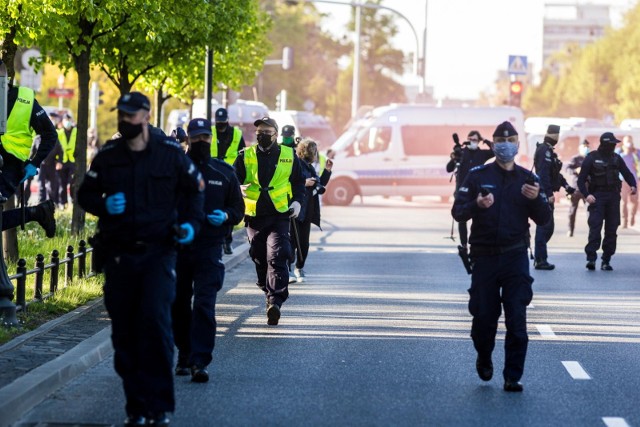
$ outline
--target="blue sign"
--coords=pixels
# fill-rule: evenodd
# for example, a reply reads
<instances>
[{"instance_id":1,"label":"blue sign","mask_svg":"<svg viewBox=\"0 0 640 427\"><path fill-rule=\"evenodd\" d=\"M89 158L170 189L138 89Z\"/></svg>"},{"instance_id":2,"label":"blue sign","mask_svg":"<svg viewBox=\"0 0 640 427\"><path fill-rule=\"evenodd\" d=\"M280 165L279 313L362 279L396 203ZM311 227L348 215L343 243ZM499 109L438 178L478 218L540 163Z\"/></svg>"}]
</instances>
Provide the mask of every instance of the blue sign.
<instances>
[{"instance_id":1,"label":"blue sign","mask_svg":"<svg viewBox=\"0 0 640 427\"><path fill-rule=\"evenodd\" d=\"M508 70L508 74L515 75L527 75L527 56L509 55Z\"/></svg>"}]
</instances>

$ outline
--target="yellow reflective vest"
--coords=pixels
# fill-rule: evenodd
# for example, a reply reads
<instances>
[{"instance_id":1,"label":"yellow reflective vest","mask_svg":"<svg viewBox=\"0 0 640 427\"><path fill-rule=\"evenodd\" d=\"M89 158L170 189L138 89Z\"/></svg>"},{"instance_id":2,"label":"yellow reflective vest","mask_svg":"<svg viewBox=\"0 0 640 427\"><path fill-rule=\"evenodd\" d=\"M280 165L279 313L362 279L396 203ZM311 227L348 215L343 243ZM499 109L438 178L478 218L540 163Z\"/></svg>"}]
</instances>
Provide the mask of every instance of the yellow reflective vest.
<instances>
[{"instance_id":1,"label":"yellow reflective vest","mask_svg":"<svg viewBox=\"0 0 640 427\"><path fill-rule=\"evenodd\" d=\"M237 127L233 127L233 137L231 142L225 154L224 159L225 162L231 165L233 165L237 157L239 144L242 137L242 131ZM218 154L217 131L215 127L216 126L212 126L212 133L211 156L214 158L218 158Z\"/></svg>"},{"instance_id":2,"label":"yellow reflective vest","mask_svg":"<svg viewBox=\"0 0 640 427\"><path fill-rule=\"evenodd\" d=\"M62 162L65 163L70 162L75 163L74 153L76 144L77 132L77 127L74 127L71 132L70 139L68 142L67 139L65 129L57 129L58 138L63 150L63 158Z\"/></svg>"},{"instance_id":3,"label":"yellow reflective vest","mask_svg":"<svg viewBox=\"0 0 640 427\"><path fill-rule=\"evenodd\" d=\"M22 161L26 161L29 157L33 140L33 130L30 125L31 116L35 98L35 94L33 90L25 87L19 87L16 101L7 119L7 132L0 137L3 146L6 151Z\"/></svg>"},{"instance_id":4,"label":"yellow reflective vest","mask_svg":"<svg viewBox=\"0 0 640 427\"><path fill-rule=\"evenodd\" d=\"M291 188L289 179L293 170L294 153L292 148L284 146L280 146L280 153L276 170L268 186L268 192L272 202L277 211L283 213L289 209L289 195ZM256 207L261 191L258 175L258 171L257 156L256 152L257 146L253 145L244 150L244 163L246 171L245 179L243 184L250 184L245 191L246 196L245 201L245 214L249 216L256 216Z\"/></svg>"}]
</instances>

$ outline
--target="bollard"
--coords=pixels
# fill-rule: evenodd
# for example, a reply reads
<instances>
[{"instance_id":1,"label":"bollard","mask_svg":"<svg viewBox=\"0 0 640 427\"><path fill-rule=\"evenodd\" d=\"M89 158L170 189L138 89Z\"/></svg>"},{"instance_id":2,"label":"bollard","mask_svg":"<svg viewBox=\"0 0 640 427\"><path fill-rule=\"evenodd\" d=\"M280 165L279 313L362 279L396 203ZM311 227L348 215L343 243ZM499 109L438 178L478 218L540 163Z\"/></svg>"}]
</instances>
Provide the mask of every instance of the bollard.
<instances>
[{"instance_id":1,"label":"bollard","mask_svg":"<svg viewBox=\"0 0 640 427\"><path fill-rule=\"evenodd\" d=\"M17 273L19 276L16 281L16 305L20 305L24 313L26 309L26 288L27 270L26 265L27 263L25 259L21 258L18 262Z\"/></svg>"},{"instance_id":2,"label":"bollard","mask_svg":"<svg viewBox=\"0 0 640 427\"><path fill-rule=\"evenodd\" d=\"M87 252L86 243L84 240L80 240L79 245L79 253L80 255L78 259L78 277L82 279L83 278L85 277L86 263L86 256Z\"/></svg>"},{"instance_id":3,"label":"bollard","mask_svg":"<svg viewBox=\"0 0 640 427\"><path fill-rule=\"evenodd\" d=\"M57 292L58 285L59 279L59 265L60 267L59 251L53 249L51 257L51 261L52 267L51 266L50 288L50 292L53 293Z\"/></svg>"},{"instance_id":4,"label":"bollard","mask_svg":"<svg viewBox=\"0 0 640 427\"><path fill-rule=\"evenodd\" d=\"M36 256L36 261L35 266L37 271L35 273L35 299L42 301L43 299L43 291L44 267L44 257L41 253Z\"/></svg>"},{"instance_id":5,"label":"bollard","mask_svg":"<svg viewBox=\"0 0 640 427\"><path fill-rule=\"evenodd\" d=\"M69 245L67 248L67 252L66 256L67 260L66 267L66 279L65 286L66 286L70 285L73 280L74 258L74 250L73 246Z\"/></svg>"}]
</instances>

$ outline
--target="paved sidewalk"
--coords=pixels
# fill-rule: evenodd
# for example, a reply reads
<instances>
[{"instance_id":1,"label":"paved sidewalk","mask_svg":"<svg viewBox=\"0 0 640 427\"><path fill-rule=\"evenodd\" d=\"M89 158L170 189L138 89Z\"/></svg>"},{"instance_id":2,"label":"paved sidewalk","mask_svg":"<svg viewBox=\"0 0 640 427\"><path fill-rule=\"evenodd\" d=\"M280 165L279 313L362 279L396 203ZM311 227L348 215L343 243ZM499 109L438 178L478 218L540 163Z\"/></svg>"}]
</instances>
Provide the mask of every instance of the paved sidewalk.
<instances>
[{"instance_id":1,"label":"paved sidewalk","mask_svg":"<svg viewBox=\"0 0 640 427\"><path fill-rule=\"evenodd\" d=\"M0 427L8 426L62 385L111 355L113 351L110 340L110 321L101 297L26 334L19 336L0 347ZM244 229L234 232L234 254L222 257L228 271L247 257L249 247Z\"/></svg>"}]
</instances>

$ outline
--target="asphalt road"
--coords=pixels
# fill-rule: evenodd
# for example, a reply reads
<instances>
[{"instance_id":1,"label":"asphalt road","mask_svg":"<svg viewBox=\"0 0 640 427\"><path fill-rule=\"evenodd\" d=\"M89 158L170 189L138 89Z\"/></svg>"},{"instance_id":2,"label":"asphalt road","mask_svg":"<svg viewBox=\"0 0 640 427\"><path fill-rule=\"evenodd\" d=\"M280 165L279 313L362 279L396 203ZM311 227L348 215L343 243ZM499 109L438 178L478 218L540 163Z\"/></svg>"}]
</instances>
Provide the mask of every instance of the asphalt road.
<instances>
[{"instance_id":1,"label":"asphalt road","mask_svg":"<svg viewBox=\"0 0 640 427\"><path fill-rule=\"evenodd\" d=\"M469 335L471 318L467 310L468 279L457 256L456 243L449 239L451 227L449 206L424 198L409 203L398 199L368 198L349 207L323 207L323 230L312 230L312 246L307 266L307 283L291 285L291 297L283 307L279 326L266 326L263 297L255 285L255 272L249 259L230 271L218 303L219 332L208 384L193 384L185 377L176 378L177 409L171 418L174 426L531 426L640 426L640 298L638 229L619 230L618 252L612 260L613 272L585 270L586 218L581 210L575 237L566 237L566 204L556 208L556 233L549 246L549 260L558 266L553 272L531 270L535 278L533 303L528 312L530 344L523 380L525 393L512 394L502 391L502 377L504 324L500 324L498 343L494 355L496 374L491 382L483 383L475 373L475 355ZM31 411L16 425L108 425L121 423L124 416L122 390L110 358L76 378Z\"/></svg>"}]
</instances>

